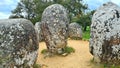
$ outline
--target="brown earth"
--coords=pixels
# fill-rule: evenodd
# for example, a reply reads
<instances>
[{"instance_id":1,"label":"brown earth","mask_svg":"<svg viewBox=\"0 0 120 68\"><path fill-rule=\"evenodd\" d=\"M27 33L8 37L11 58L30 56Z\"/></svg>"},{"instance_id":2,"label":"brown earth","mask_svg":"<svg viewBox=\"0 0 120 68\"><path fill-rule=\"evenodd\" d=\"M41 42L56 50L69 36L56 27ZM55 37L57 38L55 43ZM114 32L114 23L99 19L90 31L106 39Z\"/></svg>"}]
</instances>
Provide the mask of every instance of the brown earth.
<instances>
[{"instance_id":1,"label":"brown earth","mask_svg":"<svg viewBox=\"0 0 120 68\"><path fill-rule=\"evenodd\" d=\"M43 42L42 41L39 45L40 48L39 49L39 54L37 60L37 64L42 64L43 66L43 68L97 68L99 67L94 67L96 66L92 64L91 61L93 57L89 52L89 42L88 41L74 40L68 40L68 46L70 46L74 48L75 49L75 53L72 53L65 57L60 56L56 56L44 58L44 56L45 55L41 54L41 50L46 49L45 43Z\"/></svg>"}]
</instances>

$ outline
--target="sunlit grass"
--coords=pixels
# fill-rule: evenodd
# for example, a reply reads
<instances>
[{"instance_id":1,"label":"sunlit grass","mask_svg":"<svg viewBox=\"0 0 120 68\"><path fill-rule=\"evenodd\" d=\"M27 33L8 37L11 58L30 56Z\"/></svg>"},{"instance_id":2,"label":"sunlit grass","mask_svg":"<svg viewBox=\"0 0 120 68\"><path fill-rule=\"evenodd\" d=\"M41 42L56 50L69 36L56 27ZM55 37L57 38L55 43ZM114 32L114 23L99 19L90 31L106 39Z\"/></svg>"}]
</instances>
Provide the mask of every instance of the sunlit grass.
<instances>
[{"instance_id":1,"label":"sunlit grass","mask_svg":"<svg viewBox=\"0 0 120 68\"><path fill-rule=\"evenodd\" d=\"M68 54L76 52L74 51L76 50L72 47L68 46L67 45L64 49L62 54L67 53ZM47 49L43 49L41 52L41 54L45 54L49 52L48 51Z\"/></svg>"},{"instance_id":2,"label":"sunlit grass","mask_svg":"<svg viewBox=\"0 0 120 68\"><path fill-rule=\"evenodd\" d=\"M120 68L120 65L111 64L99 63L94 62L94 59L91 59L90 62L93 67L94 68Z\"/></svg>"},{"instance_id":3,"label":"sunlit grass","mask_svg":"<svg viewBox=\"0 0 120 68\"><path fill-rule=\"evenodd\" d=\"M83 35L82 40L89 40L90 38L90 27L88 26L86 30L86 31L83 32Z\"/></svg>"}]
</instances>

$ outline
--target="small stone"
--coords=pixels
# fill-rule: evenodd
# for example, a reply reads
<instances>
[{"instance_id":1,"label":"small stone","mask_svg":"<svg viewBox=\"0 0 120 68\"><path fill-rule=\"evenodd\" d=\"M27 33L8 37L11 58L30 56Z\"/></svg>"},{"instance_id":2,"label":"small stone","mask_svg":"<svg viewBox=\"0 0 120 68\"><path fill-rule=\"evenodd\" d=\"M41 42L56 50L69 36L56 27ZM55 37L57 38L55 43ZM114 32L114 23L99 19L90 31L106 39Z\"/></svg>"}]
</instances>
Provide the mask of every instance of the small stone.
<instances>
[{"instance_id":1,"label":"small stone","mask_svg":"<svg viewBox=\"0 0 120 68\"><path fill-rule=\"evenodd\" d=\"M62 56L64 56L64 57L68 55L68 53L63 53Z\"/></svg>"}]
</instances>

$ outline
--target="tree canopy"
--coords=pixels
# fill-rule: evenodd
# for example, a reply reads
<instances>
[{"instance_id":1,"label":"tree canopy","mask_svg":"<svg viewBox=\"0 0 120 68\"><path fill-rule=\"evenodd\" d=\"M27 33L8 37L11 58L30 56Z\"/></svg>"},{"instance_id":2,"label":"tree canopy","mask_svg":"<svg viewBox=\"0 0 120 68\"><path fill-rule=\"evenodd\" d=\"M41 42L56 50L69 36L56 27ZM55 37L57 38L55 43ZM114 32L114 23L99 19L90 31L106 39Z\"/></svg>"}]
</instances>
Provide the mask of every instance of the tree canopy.
<instances>
[{"instance_id":1,"label":"tree canopy","mask_svg":"<svg viewBox=\"0 0 120 68\"><path fill-rule=\"evenodd\" d=\"M71 22L73 17L78 17L79 18L83 13L85 9L86 11L87 7L88 9L87 4L85 4L83 0L20 0L20 1L17 6L12 12L12 14L15 14L16 16L20 16L27 19L32 21L34 24L39 21L41 20L42 13L46 7L52 4L53 4L57 3L62 5L68 10L69 18L70 16L70 20Z\"/></svg>"}]
</instances>

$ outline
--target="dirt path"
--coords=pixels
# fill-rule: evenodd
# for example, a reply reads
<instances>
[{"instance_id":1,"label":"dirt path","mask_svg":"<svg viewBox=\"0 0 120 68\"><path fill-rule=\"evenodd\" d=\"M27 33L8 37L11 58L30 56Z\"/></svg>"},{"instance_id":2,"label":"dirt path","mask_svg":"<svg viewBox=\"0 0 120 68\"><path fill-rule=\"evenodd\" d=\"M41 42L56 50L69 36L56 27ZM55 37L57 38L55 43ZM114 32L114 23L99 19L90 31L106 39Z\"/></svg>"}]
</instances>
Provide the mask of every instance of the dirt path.
<instances>
[{"instance_id":1,"label":"dirt path","mask_svg":"<svg viewBox=\"0 0 120 68\"><path fill-rule=\"evenodd\" d=\"M40 43L39 54L37 61L37 64L44 64L48 66L49 67L43 67L46 68L94 68L90 61L91 60L93 56L89 53L89 42L88 41L74 40L69 40L68 43L68 45L74 48L75 49L75 53L73 53L65 57L60 56L56 56L49 58L48 56L45 60L44 57L40 52L42 52L40 51L46 48L45 43L43 42Z\"/></svg>"}]
</instances>

